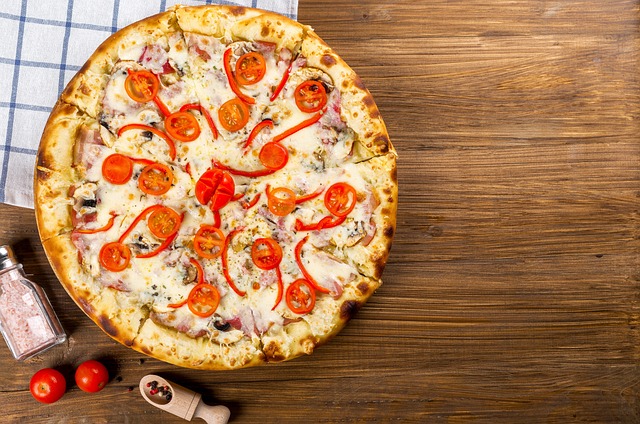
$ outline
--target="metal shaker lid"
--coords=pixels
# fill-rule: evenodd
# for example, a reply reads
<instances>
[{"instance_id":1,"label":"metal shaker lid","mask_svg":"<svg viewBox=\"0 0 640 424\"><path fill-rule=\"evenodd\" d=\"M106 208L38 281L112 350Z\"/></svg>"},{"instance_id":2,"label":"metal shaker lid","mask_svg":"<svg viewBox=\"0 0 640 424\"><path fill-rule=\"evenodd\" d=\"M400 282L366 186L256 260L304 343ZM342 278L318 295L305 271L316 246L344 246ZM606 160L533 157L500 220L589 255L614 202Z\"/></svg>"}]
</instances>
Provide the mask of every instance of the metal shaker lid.
<instances>
[{"instance_id":1,"label":"metal shaker lid","mask_svg":"<svg viewBox=\"0 0 640 424\"><path fill-rule=\"evenodd\" d=\"M9 245L0 245L0 270L3 270L15 266L19 264L12 249Z\"/></svg>"}]
</instances>

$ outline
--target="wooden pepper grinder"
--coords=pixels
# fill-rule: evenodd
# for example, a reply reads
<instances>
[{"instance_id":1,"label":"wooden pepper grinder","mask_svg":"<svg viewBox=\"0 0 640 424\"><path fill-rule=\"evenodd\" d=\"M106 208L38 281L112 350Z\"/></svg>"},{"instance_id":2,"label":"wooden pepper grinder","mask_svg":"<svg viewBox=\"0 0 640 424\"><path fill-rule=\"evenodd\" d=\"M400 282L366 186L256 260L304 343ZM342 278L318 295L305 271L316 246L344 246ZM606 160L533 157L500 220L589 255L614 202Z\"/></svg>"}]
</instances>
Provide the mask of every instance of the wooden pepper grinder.
<instances>
[{"instance_id":1,"label":"wooden pepper grinder","mask_svg":"<svg viewBox=\"0 0 640 424\"><path fill-rule=\"evenodd\" d=\"M154 406L186 420L191 421L193 417L198 417L204 420L209 424L226 424L230 416L230 410L226 407L221 405L211 406L204 403L201 399L201 395L156 375L150 374L143 377L140 381L139 387L142 395L145 400Z\"/></svg>"}]
</instances>

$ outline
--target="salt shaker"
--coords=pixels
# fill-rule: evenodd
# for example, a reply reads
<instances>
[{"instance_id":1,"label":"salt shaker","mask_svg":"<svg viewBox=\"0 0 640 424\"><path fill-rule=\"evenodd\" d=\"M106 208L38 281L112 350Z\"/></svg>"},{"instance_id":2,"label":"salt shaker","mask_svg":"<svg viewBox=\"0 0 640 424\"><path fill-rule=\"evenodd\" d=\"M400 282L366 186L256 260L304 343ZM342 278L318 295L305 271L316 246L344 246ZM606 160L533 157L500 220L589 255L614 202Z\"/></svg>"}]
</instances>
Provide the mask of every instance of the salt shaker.
<instances>
[{"instance_id":1,"label":"salt shaker","mask_svg":"<svg viewBox=\"0 0 640 424\"><path fill-rule=\"evenodd\" d=\"M22 266L17 260L10 246L3 244L0 248L0 330L14 357L18 360L27 359L65 341L66 335L43 289L33 282L27 279Z\"/></svg>"}]
</instances>

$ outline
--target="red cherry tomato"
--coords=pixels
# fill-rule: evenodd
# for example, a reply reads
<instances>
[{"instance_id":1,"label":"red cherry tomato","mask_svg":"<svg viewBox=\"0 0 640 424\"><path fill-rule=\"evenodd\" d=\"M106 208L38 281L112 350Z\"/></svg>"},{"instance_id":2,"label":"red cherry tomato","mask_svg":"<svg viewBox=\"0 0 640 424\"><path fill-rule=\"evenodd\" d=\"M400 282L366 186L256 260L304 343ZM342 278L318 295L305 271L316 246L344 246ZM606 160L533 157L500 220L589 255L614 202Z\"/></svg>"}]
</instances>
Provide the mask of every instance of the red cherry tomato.
<instances>
[{"instance_id":1,"label":"red cherry tomato","mask_svg":"<svg viewBox=\"0 0 640 424\"><path fill-rule=\"evenodd\" d=\"M296 194L291 190L284 187L277 187L267 192L268 200L268 209L274 214L278 216L286 216L294 210L296 206Z\"/></svg>"},{"instance_id":2,"label":"red cherry tomato","mask_svg":"<svg viewBox=\"0 0 640 424\"><path fill-rule=\"evenodd\" d=\"M340 182L332 185L326 192L324 200L325 205L330 212L334 215L340 217L348 215L354 208L357 201L357 192L349 183Z\"/></svg>"},{"instance_id":3,"label":"red cherry tomato","mask_svg":"<svg viewBox=\"0 0 640 424\"><path fill-rule=\"evenodd\" d=\"M109 271L118 272L123 270L128 267L131 257L131 251L127 246L119 242L111 242L104 245L99 252L99 261L102 266Z\"/></svg>"},{"instance_id":4,"label":"red cherry tomato","mask_svg":"<svg viewBox=\"0 0 640 424\"><path fill-rule=\"evenodd\" d=\"M215 168L208 170L201 176L196 184L196 197L201 204L205 205L211 202L210 207L213 211L219 210L229 202L234 194L235 190L235 182L229 173Z\"/></svg>"},{"instance_id":5,"label":"red cherry tomato","mask_svg":"<svg viewBox=\"0 0 640 424\"><path fill-rule=\"evenodd\" d=\"M225 242L225 237L223 232L219 228L208 225L202 225L195 235L193 245L194 245L194 249L201 257L209 259L214 259L220 256Z\"/></svg>"},{"instance_id":6,"label":"red cherry tomato","mask_svg":"<svg viewBox=\"0 0 640 424\"><path fill-rule=\"evenodd\" d=\"M227 130L233 132L240 130L246 125L249 119L249 111L245 103L238 98L234 98L221 105L218 111L218 115L221 125Z\"/></svg>"},{"instance_id":7,"label":"red cherry tomato","mask_svg":"<svg viewBox=\"0 0 640 424\"><path fill-rule=\"evenodd\" d=\"M320 110L327 104L327 95L323 84L317 81L309 80L300 84L295 90L294 95L296 104L301 111L308 113L312 113Z\"/></svg>"},{"instance_id":8,"label":"red cherry tomato","mask_svg":"<svg viewBox=\"0 0 640 424\"><path fill-rule=\"evenodd\" d=\"M46 368L40 370L34 374L30 381L30 390L32 395L37 401L49 404L57 401L63 396L66 390L66 381L63 375L57 370L50 368Z\"/></svg>"},{"instance_id":9,"label":"red cherry tomato","mask_svg":"<svg viewBox=\"0 0 640 424\"><path fill-rule=\"evenodd\" d=\"M270 270L276 268L282 260L283 254L282 249L274 239L270 238L259 238L253 243L251 251L252 260L257 267L263 270Z\"/></svg>"},{"instance_id":10,"label":"red cherry tomato","mask_svg":"<svg viewBox=\"0 0 640 424\"><path fill-rule=\"evenodd\" d=\"M250 52L241 56L236 63L236 79L239 85L250 85L259 82L264 76L266 72L266 63L264 58L260 53L254 52Z\"/></svg>"},{"instance_id":11,"label":"red cherry tomato","mask_svg":"<svg viewBox=\"0 0 640 424\"><path fill-rule=\"evenodd\" d=\"M189 142L197 139L201 131L197 119L191 114L185 111L181 111L170 115L165 120L165 130L170 136L180 141Z\"/></svg>"},{"instance_id":12,"label":"red cherry tomato","mask_svg":"<svg viewBox=\"0 0 640 424\"><path fill-rule=\"evenodd\" d=\"M168 207L162 206L151 213L147 221L148 227L153 235L161 239L165 239L175 234L179 228L182 220L180 214Z\"/></svg>"},{"instance_id":13,"label":"red cherry tomato","mask_svg":"<svg viewBox=\"0 0 640 424\"><path fill-rule=\"evenodd\" d=\"M145 103L154 99L158 93L159 87L159 81L156 75L146 70L142 70L138 71L129 72L125 82L125 89L130 98L137 102Z\"/></svg>"},{"instance_id":14,"label":"red cherry tomato","mask_svg":"<svg viewBox=\"0 0 640 424\"><path fill-rule=\"evenodd\" d=\"M220 295L215 286L206 283L202 283L195 286L191 291L188 297L187 304L192 313L201 317L207 317L212 315L218 307L220 300Z\"/></svg>"},{"instance_id":15,"label":"red cherry tomato","mask_svg":"<svg viewBox=\"0 0 640 424\"><path fill-rule=\"evenodd\" d=\"M269 142L262 147L259 154L259 159L263 165L267 168L271 170L280 170L287 164L288 160L288 151L285 147L278 143L273 142Z\"/></svg>"},{"instance_id":16,"label":"red cherry tomato","mask_svg":"<svg viewBox=\"0 0 640 424\"><path fill-rule=\"evenodd\" d=\"M291 311L297 314L306 314L312 311L315 305L316 299L315 291L311 283L304 279L298 279L289 286L286 292L285 299L286 297L286 302Z\"/></svg>"},{"instance_id":17,"label":"red cherry tomato","mask_svg":"<svg viewBox=\"0 0 640 424\"><path fill-rule=\"evenodd\" d=\"M159 163L153 163L153 164L146 166L142 171L138 179L138 186L144 193L152 195L161 195L166 193L171 187L174 180L174 176L172 170L166 165Z\"/></svg>"},{"instance_id":18,"label":"red cherry tomato","mask_svg":"<svg viewBox=\"0 0 640 424\"><path fill-rule=\"evenodd\" d=\"M133 171L133 161L125 155L117 154L112 154L105 159L102 166L102 173L104 178L111 183L119 185L124 184L131 178Z\"/></svg>"},{"instance_id":19,"label":"red cherry tomato","mask_svg":"<svg viewBox=\"0 0 640 424\"><path fill-rule=\"evenodd\" d=\"M75 380L78 387L83 391L93 393L102 390L109 381L109 375L105 366L101 363L95 360L89 360L82 363L77 369L75 373Z\"/></svg>"}]
</instances>

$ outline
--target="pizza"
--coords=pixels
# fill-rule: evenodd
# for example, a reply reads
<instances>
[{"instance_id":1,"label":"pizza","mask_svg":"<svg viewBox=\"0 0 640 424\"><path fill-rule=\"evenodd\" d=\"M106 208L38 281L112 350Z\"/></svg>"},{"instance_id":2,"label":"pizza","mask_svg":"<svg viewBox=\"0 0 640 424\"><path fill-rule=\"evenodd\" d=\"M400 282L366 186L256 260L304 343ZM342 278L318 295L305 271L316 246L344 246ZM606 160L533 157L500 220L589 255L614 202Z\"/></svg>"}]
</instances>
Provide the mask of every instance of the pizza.
<instances>
[{"instance_id":1,"label":"pizza","mask_svg":"<svg viewBox=\"0 0 640 424\"><path fill-rule=\"evenodd\" d=\"M308 354L342 329L345 324L380 285L395 229L397 196L396 155L375 102L359 77L311 28L274 13L244 7L202 6L175 8L128 26L107 39L66 86L47 121L37 156L35 183L36 215L41 242L58 279L79 307L109 336L132 349L179 366L203 369L231 369L282 361Z\"/></svg>"}]
</instances>

